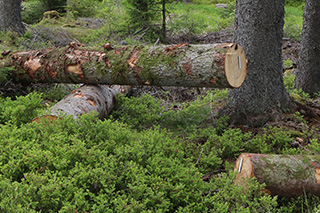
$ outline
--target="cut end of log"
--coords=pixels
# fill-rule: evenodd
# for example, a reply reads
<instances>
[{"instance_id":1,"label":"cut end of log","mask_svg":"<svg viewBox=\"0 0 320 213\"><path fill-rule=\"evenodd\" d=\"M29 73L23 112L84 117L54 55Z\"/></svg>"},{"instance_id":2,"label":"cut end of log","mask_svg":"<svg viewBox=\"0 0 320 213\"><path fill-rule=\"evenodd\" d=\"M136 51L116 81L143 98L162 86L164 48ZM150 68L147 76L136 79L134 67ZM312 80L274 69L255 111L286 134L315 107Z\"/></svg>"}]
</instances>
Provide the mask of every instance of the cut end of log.
<instances>
[{"instance_id":1,"label":"cut end of log","mask_svg":"<svg viewBox=\"0 0 320 213\"><path fill-rule=\"evenodd\" d=\"M44 121L45 120L49 120L47 121L51 122L55 120L59 118L58 117L53 115L46 115L38 117L37 117L32 120L31 123L36 122L36 123L40 123Z\"/></svg>"},{"instance_id":2,"label":"cut end of log","mask_svg":"<svg viewBox=\"0 0 320 213\"><path fill-rule=\"evenodd\" d=\"M228 82L231 86L235 88L239 88L243 83L245 79L247 72L247 61L244 50L243 49L239 44L232 44L228 50L225 57L225 72Z\"/></svg>"},{"instance_id":3,"label":"cut end of log","mask_svg":"<svg viewBox=\"0 0 320 213\"><path fill-rule=\"evenodd\" d=\"M238 185L245 185L246 181L245 181L246 179L254 177L254 173L251 161L250 160L250 154L248 153L244 153L239 156L236 162L236 164L234 170L236 172L237 172L236 178L234 182L234 184Z\"/></svg>"},{"instance_id":4,"label":"cut end of log","mask_svg":"<svg viewBox=\"0 0 320 213\"><path fill-rule=\"evenodd\" d=\"M235 185L239 185L242 186L247 187L247 182L248 178L252 178L255 177L254 168L254 167L251 160L250 159L252 156L252 154L248 153L242 153L238 158L235 165L234 170L237 174L235 179L234 182ZM266 195L271 195L272 193L269 189L263 188L262 187L262 192ZM256 155L260 155L258 154L253 154Z\"/></svg>"}]
</instances>

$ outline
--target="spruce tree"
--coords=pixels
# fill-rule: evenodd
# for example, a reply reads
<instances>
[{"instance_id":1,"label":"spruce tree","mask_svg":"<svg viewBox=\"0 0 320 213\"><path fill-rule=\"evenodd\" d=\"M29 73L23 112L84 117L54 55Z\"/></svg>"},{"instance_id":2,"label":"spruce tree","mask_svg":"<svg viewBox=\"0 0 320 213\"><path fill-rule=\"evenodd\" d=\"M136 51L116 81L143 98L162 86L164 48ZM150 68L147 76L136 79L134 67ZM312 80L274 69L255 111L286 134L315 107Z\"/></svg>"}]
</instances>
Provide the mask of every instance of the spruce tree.
<instances>
[{"instance_id":1,"label":"spruce tree","mask_svg":"<svg viewBox=\"0 0 320 213\"><path fill-rule=\"evenodd\" d=\"M165 23L166 15L166 3L168 3L172 0L127 0L130 6L128 10L130 17L130 27L136 30L148 30L151 34L155 35L159 35L160 32L164 40L166 37L166 21Z\"/></svg>"}]
</instances>

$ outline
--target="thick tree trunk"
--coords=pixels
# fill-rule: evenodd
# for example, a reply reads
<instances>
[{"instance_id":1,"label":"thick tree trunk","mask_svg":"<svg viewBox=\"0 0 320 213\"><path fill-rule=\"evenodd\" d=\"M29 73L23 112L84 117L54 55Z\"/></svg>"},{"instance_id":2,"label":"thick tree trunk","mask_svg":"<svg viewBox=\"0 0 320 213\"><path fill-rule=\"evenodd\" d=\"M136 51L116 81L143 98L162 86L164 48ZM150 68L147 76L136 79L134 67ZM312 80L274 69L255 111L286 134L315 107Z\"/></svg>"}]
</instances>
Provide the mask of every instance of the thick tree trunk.
<instances>
[{"instance_id":1,"label":"thick tree trunk","mask_svg":"<svg viewBox=\"0 0 320 213\"><path fill-rule=\"evenodd\" d=\"M23 34L25 32L25 28L22 23L21 18L21 0L1 0L0 3L0 31L13 31L19 34Z\"/></svg>"},{"instance_id":2,"label":"thick tree trunk","mask_svg":"<svg viewBox=\"0 0 320 213\"><path fill-rule=\"evenodd\" d=\"M295 86L299 89L301 88L304 91L313 95L315 93L320 92L320 37L320 27L318 26L320 22L320 0L306 0L304 14L302 35L301 42L301 47L299 55L299 61L298 68L296 72Z\"/></svg>"},{"instance_id":3,"label":"thick tree trunk","mask_svg":"<svg viewBox=\"0 0 320 213\"><path fill-rule=\"evenodd\" d=\"M282 61L281 54L283 25L284 23L284 4L285 0L237 0L236 6L235 25L234 42L239 43L243 48L248 59L248 74L244 83L239 89L233 89L229 90L228 106L220 111L220 115L229 115L231 123L247 124L254 126L260 126L271 120L281 119L282 110L293 110L295 106L285 89L283 82L282 71Z\"/></svg>"},{"instance_id":4,"label":"thick tree trunk","mask_svg":"<svg viewBox=\"0 0 320 213\"><path fill-rule=\"evenodd\" d=\"M67 116L72 115L75 120L79 118L82 114L93 112L101 119L105 118L111 111L115 103L115 94L118 93L127 94L131 88L128 86L122 86L116 85L109 87L102 85L85 85L78 89L72 91L72 93L68 95L56 104L50 108L46 114L36 118L31 122L41 122L41 120L46 118L50 120L54 120L62 116Z\"/></svg>"},{"instance_id":5,"label":"thick tree trunk","mask_svg":"<svg viewBox=\"0 0 320 213\"><path fill-rule=\"evenodd\" d=\"M274 155L258 154L242 153L237 160L234 171L238 173L235 180L235 184L246 185L245 179L255 177L260 184L265 183L265 188L266 192L272 195L277 195L281 197L292 197L304 195L305 193L320 196L320 156L314 155Z\"/></svg>"},{"instance_id":6,"label":"thick tree trunk","mask_svg":"<svg viewBox=\"0 0 320 213\"><path fill-rule=\"evenodd\" d=\"M230 44L192 45L183 44L167 47L162 46L158 47L152 47L134 46L136 47L125 46L114 48L108 44L104 45L106 52L81 49L74 43L67 48L55 48L36 51L24 52L18 52L11 55L0 61L0 66L11 67L15 68L11 73L11 77L15 82L26 83L76 83L134 85L176 86L195 87L210 87L221 88L240 87L246 75L246 60L244 52L240 45Z\"/></svg>"}]
</instances>

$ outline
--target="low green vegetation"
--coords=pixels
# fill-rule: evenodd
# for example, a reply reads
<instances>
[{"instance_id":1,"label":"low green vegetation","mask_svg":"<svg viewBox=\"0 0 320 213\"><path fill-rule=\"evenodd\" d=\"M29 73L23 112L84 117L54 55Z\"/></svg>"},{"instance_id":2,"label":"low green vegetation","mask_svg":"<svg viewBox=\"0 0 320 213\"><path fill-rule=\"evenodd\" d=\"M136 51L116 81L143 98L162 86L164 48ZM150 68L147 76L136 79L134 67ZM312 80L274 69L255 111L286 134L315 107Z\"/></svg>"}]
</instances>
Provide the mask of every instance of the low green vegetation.
<instances>
[{"instance_id":1,"label":"low green vegetation","mask_svg":"<svg viewBox=\"0 0 320 213\"><path fill-rule=\"evenodd\" d=\"M213 122L212 111L225 104L227 90L211 90L194 101L182 103L167 103L166 98L158 99L147 94L130 98L119 95L117 108L108 119L102 121L89 114L82 116L76 123L72 117L66 117L52 122L30 123L33 118L41 114L46 108L42 94L34 93L14 99L1 97L0 106L0 141L1 145L0 164L0 208L2 212L123 212L127 211L138 212L296 212L313 211L320 207L318 198L307 195L303 198L289 199L282 199L265 195L261 192L262 186L254 180L249 180L249 188L232 185L235 175L233 169L235 160L242 152L292 154L320 152L318 141L320 136L315 129L309 128L302 115L296 114L292 119L301 122L300 129L292 130L277 127L267 126L258 132L245 131L228 125L225 117ZM297 136L310 143L302 149L291 145ZM286 81L292 83L289 77Z\"/></svg>"},{"instance_id":2,"label":"low green vegetation","mask_svg":"<svg viewBox=\"0 0 320 213\"><path fill-rule=\"evenodd\" d=\"M286 5L290 6L294 6L297 7L303 5L305 2L305 0L287 0L285 1Z\"/></svg>"},{"instance_id":3,"label":"low green vegetation","mask_svg":"<svg viewBox=\"0 0 320 213\"><path fill-rule=\"evenodd\" d=\"M216 8L214 4L186 4L181 2L177 2L170 5L169 9L171 12L169 15L169 28L178 29L175 33L189 33L194 35L197 34L203 34L215 32L226 28L233 25L235 2L232 2L228 8Z\"/></svg>"},{"instance_id":4,"label":"low green vegetation","mask_svg":"<svg viewBox=\"0 0 320 213\"><path fill-rule=\"evenodd\" d=\"M260 187L252 180L250 184L250 190L236 187L232 183L234 172L224 173L221 177L215 176L207 183L200 178L204 175L201 171L213 171L219 169L222 162L218 153L207 144L196 144L191 140L182 140L172 136L166 131L157 127L139 132L129 127L124 123L110 120L100 121L88 115L83 117L76 123L70 118L59 120L52 123L32 124L25 124L18 127L14 125L2 125L0 134L2 138L1 161L1 172L0 179L1 197L0 208L2 212L70 212L74 211L83 212L122 212L127 211L140 212L145 211L156 212L214 212L218 211L227 212L234 210L241 211L253 210L258 208L267 209L273 209L277 206L276 199L261 194ZM201 160L197 161L201 149L203 149Z\"/></svg>"},{"instance_id":5,"label":"low green vegetation","mask_svg":"<svg viewBox=\"0 0 320 213\"><path fill-rule=\"evenodd\" d=\"M298 6L286 6L285 11L285 18L284 33L284 37L290 38L296 41L300 40L301 36L302 27L303 21L303 10L304 6L305 5L301 4Z\"/></svg>"},{"instance_id":6,"label":"low green vegetation","mask_svg":"<svg viewBox=\"0 0 320 213\"><path fill-rule=\"evenodd\" d=\"M80 42L85 43L101 45L104 41L113 41L117 43L123 41L131 43L134 41L152 43L159 37L160 30L162 22L160 13L152 19L152 23L148 24L145 28L137 26L137 21L133 20L132 6L129 5L127 1L113 1L109 0L101 1L77 1L75 0L71 1L72 7L69 8L54 7L54 3L48 3L49 1L30 0L23 3L24 9L22 12L23 21L38 29L43 26L48 27L52 30L66 34L71 38L76 39ZM232 29L233 25L235 5L235 0L225 0L221 1L205 0L194 0L187 4L182 1L174 1L171 3L167 3L167 15L166 20L168 37L191 36L205 35L228 28ZM286 3L286 8L284 32L284 36L299 41L302 27L302 18L304 3L301 1L288 0ZM105 20L103 26L95 29L84 28L85 23L75 20L79 17L101 18ZM54 21L43 20L42 13L48 10L58 10L62 18ZM225 3L230 7L222 8L216 8L215 4ZM32 29L28 28L27 34L34 34ZM70 12L66 13L67 8Z\"/></svg>"}]
</instances>

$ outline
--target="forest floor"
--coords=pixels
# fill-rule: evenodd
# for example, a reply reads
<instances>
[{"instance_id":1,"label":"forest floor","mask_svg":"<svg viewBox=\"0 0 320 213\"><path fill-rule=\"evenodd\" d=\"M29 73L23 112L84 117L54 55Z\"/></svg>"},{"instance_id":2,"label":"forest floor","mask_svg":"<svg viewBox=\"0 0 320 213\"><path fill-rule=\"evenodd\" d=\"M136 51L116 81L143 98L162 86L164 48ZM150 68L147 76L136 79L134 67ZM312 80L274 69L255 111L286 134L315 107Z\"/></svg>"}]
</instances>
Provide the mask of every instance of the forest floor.
<instances>
[{"instance_id":1,"label":"forest floor","mask_svg":"<svg viewBox=\"0 0 320 213\"><path fill-rule=\"evenodd\" d=\"M112 122L119 121L124 123L121 128L132 128L134 120L145 122L141 118L145 112L141 112L150 108L156 108L155 113L150 115L151 125L146 127L138 123L135 130L141 131L137 137L142 137L145 133L149 141L149 132L163 131L167 136L186 143L186 159L192 159L199 168L198 161L203 153L201 161L205 169L201 170L202 180L208 181L212 178L219 178L233 169L236 158L242 152L272 153L281 154L320 154L320 149L318 142L320 135L320 97L311 98L294 88L294 75L298 62L300 43L294 39L283 38L283 73L285 84L289 93L297 104L297 111L293 113L286 113L282 120L267 123L263 127L253 128L248 125L230 125L226 127L222 120L221 128L214 114L226 104L227 90L217 90L206 88L167 87L135 86L130 94L131 102L125 97L120 97L120 102L126 104L127 109L119 107L115 109ZM50 21L43 25L31 26L27 25L28 33L24 38L20 39L8 36L10 42L0 41L0 50L11 48L18 50L49 48L51 46L66 46L69 42L74 41L90 46L101 45L105 40L94 43L85 43L80 36L103 28L103 20L86 18L71 22L62 26L50 25ZM47 106L62 98L78 85L53 85L35 84L29 87L9 83L0 86L0 94L4 97L14 97L20 95L26 95L32 91L38 91L46 93L51 92L58 88L58 95L53 98L45 99ZM169 38L168 45L180 43L230 43L233 39L233 31L231 27L219 31L202 35L190 35L186 34ZM124 43L125 38L115 38L113 42L119 44ZM95 126L101 123L96 122L88 133L97 131ZM0 120L5 127L4 116L0 110ZM205 161L205 154L204 149L208 149L208 161ZM144 104L145 94L149 95L146 99L151 106ZM169 120L162 124L160 120L164 117ZM286 201L288 208L292 205L291 201ZM213 193L224 191L222 187ZM134 38L130 37L130 41L135 44ZM119 152L121 156L128 151ZM105 131L104 125L99 131ZM91 138L100 137L100 133ZM307 204L303 201L300 207ZM153 96L154 100L150 100L149 96ZM12 107L5 105L3 109ZM133 117L126 117L126 113ZM131 144L129 139L125 143ZM211 169L213 164L216 170ZM30 125L28 120L25 125ZM142 103L138 103L140 97ZM175 128L169 128L174 124ZM122 147L130 147L126 144ZM232 186L232 180L228 184ZM281 200L277 207L281 206ZM214 98L216 103L212 104ZM147 153L152 151L151 147ZM75 137L78 138L81 132ZM134 134L131 131L128 135ZM157 111L160 107L162 111ZM211 138L212 134L216 138ZM100 141L108 140L104 138ZM132 141L136 142L136 137ZM120 128L119 132L124 131ZM153 120L152 116L157 118Z\"/></svg>"}]
</instances>

